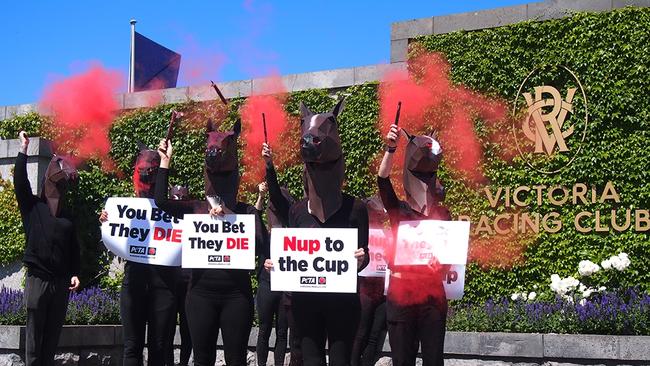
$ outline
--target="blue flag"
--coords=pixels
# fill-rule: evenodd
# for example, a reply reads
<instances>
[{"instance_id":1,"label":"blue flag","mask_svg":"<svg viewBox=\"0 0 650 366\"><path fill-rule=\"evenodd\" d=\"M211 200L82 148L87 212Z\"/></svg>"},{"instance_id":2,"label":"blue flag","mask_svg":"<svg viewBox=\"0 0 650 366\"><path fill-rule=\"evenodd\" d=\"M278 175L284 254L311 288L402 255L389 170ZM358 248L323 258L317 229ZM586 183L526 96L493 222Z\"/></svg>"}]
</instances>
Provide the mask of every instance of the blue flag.
<instances>
[{"instance_id":1,"label":"blue flag","mask_svg":"<svg viewBox=\"0 0 650 366\"><path fill-rule=\"evenodd\" d=\"M135 33L134 47L135 49L134 82L134 91L139 91L155 89L172 88L176 87L180 65L181 55L159 44L136 32Z\"/></svg>"}]
</instances>

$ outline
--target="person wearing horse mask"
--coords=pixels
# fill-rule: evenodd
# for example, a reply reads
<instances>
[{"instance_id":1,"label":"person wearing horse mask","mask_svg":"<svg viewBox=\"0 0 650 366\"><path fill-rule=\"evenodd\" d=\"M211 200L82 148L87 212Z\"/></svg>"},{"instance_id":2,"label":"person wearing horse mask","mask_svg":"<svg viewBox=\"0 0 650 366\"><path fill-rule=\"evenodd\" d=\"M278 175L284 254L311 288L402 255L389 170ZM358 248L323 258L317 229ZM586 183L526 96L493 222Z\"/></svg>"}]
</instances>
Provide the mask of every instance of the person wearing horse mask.
<instances>
[{"instance_id":1,"label":"person wearing horse mask","mask_svg":"<svg viewBox=\"0 0 650 366\"><path fill-rule=\"evenodd\" d=\"M21 131L19 135L21 146L15 163L14 180L15 193L26 237L26 244L23 262L27 269L27 275L25 281L25 302L27 310L26 339L25 337L26 365L52 365L62 326L65 319L70 290L75 291L79 288L80 250L75 230L75 224L66 211L65 198L70 189L78 180L78 175L75 167L67 157L57 155L53 156L45 173L42 192L39 196L33 194L27 172L27 150L30 140L25 132Z\"/></svg>"},{"instance_id":2,"label":"person wearing horse mask","mask_svg":"<svg viewBox=\"0 0 650 366\"><path fill-rule=\"evenodd\" d=\"M387 308L388 330L394 366L415 366L419 346L421 345L423 366L444 365L443 353L447 308L447 302L442 280L449 266L441 265L435 258L426 266L397 266L393 264L394 248L388 255L388 263L391 273L387 297ZM441 203L444 198L444 190L437 180L437 172L442 153L439 143L430 135L413 136L402 130L408 139L405 155L403 178L406 201L399 201L389 177L393 162L393 155L397 147L400 131L398 125L392 125L386 137L386 149L378 173L378 185L380 196L389 216L394 236L401 221L434 220L451 220L450 213Z\"/></svg>"},{"instance_id":3,"label":"person wearing horse mask","mask_svg":"<svg viewBox=\"0 0 650 366\"><path fill-rule=\"evenodd\" d=\"M237 269L192 269L191 278L186 297L186 315L192 341L194 356L194 364L198 366L214 366L216 359L216 349L219 331L222 335L226 365L232 366L246 366L248 340L253 320L253 301L251 280L249 271ZM170 142L164 139L160 143L158 151L161 159L160 171L156 183L155 201L157 206L173 216L182 219L185 214L211 214L217 216L231 213L255 215L256 235L256 253L261 262L269 256L269 236L258 211L251 205L237 201L239 185L239 171L237 149L237 139L241 130L241 123L237 121L232 131L220 132L210 120L207 127L207 141L204 172L206 200L175 201L167 199L167 189L169 170L173 153L173 148Z\"/></svg>"},{"instance_id":4,"label":"person wearing horse mask","mask_svg":"<svg viewBox=\"0 0 650 366\"><path fill-rule=\"evenodd\" d=\"M126 261L124 267L124 274L120 294L120 314L124 342L123 351L123 366L139 366L143 364L143 353L146 337L149 365L163 365L168 362L170 352L173 352L173 335L169 330L176 325L176 303L175 292L181 279L180 267L164 266ZM153 198L157 174L159 170L160 158L156 151L139 142L138 146L139 152L136 158L132 180L136 197L145 198ZM98 220L103 223L108 220L108 214L103 209Z\"/></svg>"},{"instance_id":5,"label":"person wearing horse mask","mask_svg":"<svg viewBox=\"0 0 650 366\"><path fill-rule=\"evenodd\" d=\"M301 102L301 155L304 165L306 197L292 205L288 214L288 227L305 228L356 228L358 233L358 248L355 253L358 271L368 264L368 213L365 205L361 200L342 192L344 177L344 161L339 134L337 119L343 108L343 99L328 113L313 113ZM314 293L292 292L292 310L301 338L303 360L304 366L320 366L325 364L325 347L327 342L329 350L329 364L335 366L346 366L350 364L352 346L359 321L360 304L358 293ZM265 267L270 270L273 266L272 261L267 260Z\"/></svg>"}]
</instances>

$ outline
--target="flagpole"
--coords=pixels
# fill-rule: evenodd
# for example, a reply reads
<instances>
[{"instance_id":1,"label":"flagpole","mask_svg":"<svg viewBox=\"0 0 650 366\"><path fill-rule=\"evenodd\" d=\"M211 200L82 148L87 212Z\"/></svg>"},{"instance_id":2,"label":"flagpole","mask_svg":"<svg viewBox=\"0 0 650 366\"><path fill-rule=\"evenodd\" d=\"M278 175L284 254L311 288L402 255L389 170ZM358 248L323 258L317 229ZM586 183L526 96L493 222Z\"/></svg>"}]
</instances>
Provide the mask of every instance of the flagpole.
<instances>
[{"instance_id":1,"label":"flagpole","mask_svg":"<svg viewBox=\"0 0 650 366\"><path fill-rule=\"evenodd\" d=\"M128 89L128 93L134 92L134 84L135 54L135 25L137 21L134 19L130 19L131 29L131 46L130 55L129 74Z\"/></svg>"}]
</instances>

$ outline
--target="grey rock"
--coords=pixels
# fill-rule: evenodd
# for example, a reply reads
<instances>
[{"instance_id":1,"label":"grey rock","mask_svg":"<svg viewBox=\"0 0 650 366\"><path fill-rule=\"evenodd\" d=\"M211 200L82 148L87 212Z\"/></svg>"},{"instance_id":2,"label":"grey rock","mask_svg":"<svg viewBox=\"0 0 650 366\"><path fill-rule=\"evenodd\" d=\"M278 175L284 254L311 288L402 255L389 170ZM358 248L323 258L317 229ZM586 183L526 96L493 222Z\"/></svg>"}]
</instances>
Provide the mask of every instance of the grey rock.
<instances>
[{"instance_id":1,"label":"grey rock","mask_svg":"<svg viewBox=\"0 0 650 366\"><path fill-rule=\"evenodd\" d=\"M69 352L65 353L63 353L55 355L54 360L54 364L58 366L75 366L79 365L79 361L80 359L79 355Z\"/></svg>"},{"instance_id":2,"label":"grey rock","mask_svg":"<svg viewBox=\"0 0 650 366\"><path fill-rule=\"evenodd\" d=\"M1 354L0 357L0 366L25 366L25 363L19 355L14 353L9 353L11 354Z\"/></svg>"}]
</instances>

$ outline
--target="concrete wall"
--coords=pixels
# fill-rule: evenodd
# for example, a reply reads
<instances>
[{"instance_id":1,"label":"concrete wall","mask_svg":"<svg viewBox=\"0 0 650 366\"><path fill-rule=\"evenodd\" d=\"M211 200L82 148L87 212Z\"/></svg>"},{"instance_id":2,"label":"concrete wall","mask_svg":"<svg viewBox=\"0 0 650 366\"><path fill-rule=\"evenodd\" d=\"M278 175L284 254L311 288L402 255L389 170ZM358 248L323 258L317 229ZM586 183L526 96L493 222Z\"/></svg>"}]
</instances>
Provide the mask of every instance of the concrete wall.
<instances>
[{"instance_id":1,"label":"concrete wall","mask_svg":"<svg viewBox=\"0 0 650 366\"><path fill-rule=\"evenodd\" d=\"M563 335L551 334L480 333L461 332L447 332L445 344L446 365L549 365L553 364L572 365L648 365L650 361L650 337L640 336ZM122 335L121 326L66 326L63 330L57 355L57 364L76 365L121 365ZM12 326L0 326L0 365L20 365L24 356L24 327ZM257 329L253 328L249 340L248 366L256 365L254 350L257 337ZM383 346L383 357L377 362L378 366L391 366L388 339ZM218 351L217 365L224 365L223 351ZM180 338L177 332L174 342L177 348L180 344ZM274 345L275 339L272 333L270 344ZM218 344L221 350L222 342L220 338ZM178 349L176 349L176 360L178 363ZM269 357L269 362L273 363L273 357ZM286 355L285 364L289 361Z\"/></svg>"},{"instance_id":2,"label":"concrete wall","mask_svg":"<svg viewBox=\"0 0 650 366\"><path fill-rule=\"evenodd\" d=\"M390 57L391 63L400 63L406 61L408 44L413 38L423 35L442 34L462 30L469 31L503 26L529 20L535 21L562 18L574 12L589 11L587 12L608 11L627 6L650 7L650 0L550 0L546 1L478 11L423 18L393 23L391 27L391 38Z\"/></svg>"}]
</instances>

